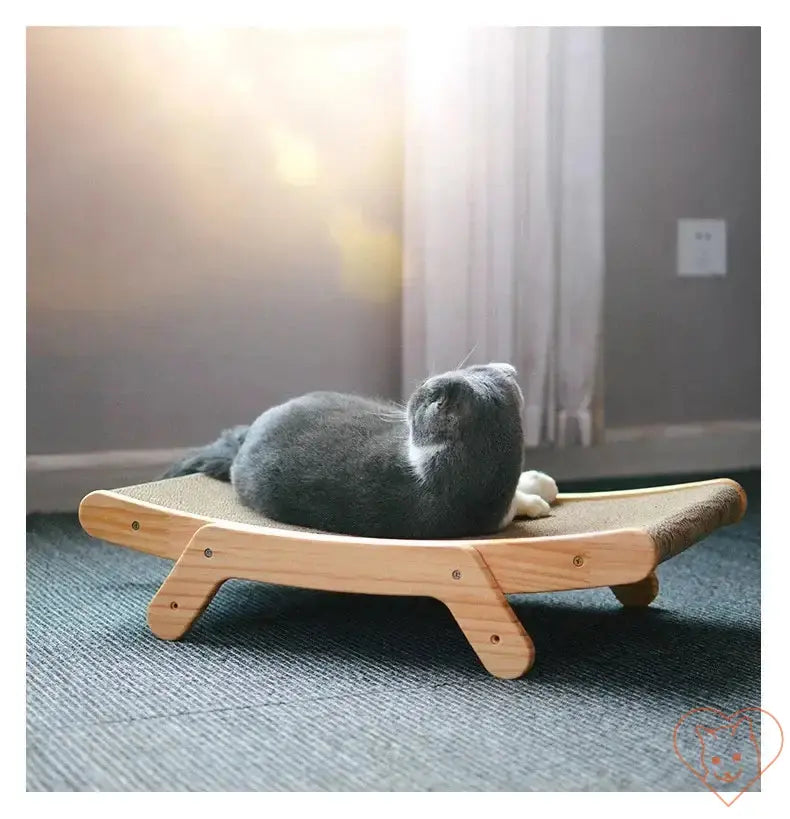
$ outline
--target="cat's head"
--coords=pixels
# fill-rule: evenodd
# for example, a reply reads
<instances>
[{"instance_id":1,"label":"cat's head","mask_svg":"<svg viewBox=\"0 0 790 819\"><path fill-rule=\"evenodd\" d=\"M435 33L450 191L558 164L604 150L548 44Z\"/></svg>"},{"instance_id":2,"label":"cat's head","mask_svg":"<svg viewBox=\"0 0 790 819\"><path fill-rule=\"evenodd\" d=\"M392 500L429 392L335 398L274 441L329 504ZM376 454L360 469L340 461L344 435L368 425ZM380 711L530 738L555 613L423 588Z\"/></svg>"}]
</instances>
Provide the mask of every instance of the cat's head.
<instances>
[{"instance_id":1,"label":"cat's head","mask_svg":"<svg viewBox=\"0 0 790 819\"><path fill-rule=\"evenodd\" d=\"M749 781L755 774L755 763L759 772L759 750L753 734L750 720L744 716L732 725L728 724L717 728L701 725L694 727L701 746L701 762L705 776L710 776L709 781L725 784L731 784L742 778Z\"/></svg>"},{"instance_id":2,"label":"cat's head","mask_svg":"<svg viewBox=\"0 0 790 819\"><path fill-rule=\"evenodd\" d=\"M508 363L492 363L485 365L475 365L430 377L417 388L408 402L407 413L411 439L416 446L444 445L459 441L470 441L481 436L503 440L521 440L521 410L524 400L516 378L516 369Z\"/></svg>"}]
</instances>

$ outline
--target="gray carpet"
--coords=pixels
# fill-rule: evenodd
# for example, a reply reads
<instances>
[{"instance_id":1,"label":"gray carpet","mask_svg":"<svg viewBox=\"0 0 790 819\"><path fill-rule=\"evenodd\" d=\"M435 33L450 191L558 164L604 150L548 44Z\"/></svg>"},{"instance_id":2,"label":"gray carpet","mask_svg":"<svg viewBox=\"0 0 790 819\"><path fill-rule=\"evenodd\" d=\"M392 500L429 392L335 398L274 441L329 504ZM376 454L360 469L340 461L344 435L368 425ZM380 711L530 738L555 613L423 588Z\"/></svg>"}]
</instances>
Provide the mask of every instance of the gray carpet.
<instances>
[{"instance_id":1,"label":"gray carpet","mask_svg":"<svg viewBox=\"0 0 790 819\"><path fill-rule=\"evenodd\" d=\"M488 677L442 604L431 600L331 594L235 581L226 583L191 633L180 643L159 642L146 628L145 609L171 564L88 538L71 515L32 515L27 520L27 786L30 791L235 790L704 790L673 753L672 732L679 715L697 706L713 706L728 713L760 702L760 542L759 475L733 475L749 492L750 508L742 524L722 530L660 568L661 595L649 610L623 612L607 589L510 598L536 645L537 661L529 675L515 682Z\"/></svg>"}]
</instances>

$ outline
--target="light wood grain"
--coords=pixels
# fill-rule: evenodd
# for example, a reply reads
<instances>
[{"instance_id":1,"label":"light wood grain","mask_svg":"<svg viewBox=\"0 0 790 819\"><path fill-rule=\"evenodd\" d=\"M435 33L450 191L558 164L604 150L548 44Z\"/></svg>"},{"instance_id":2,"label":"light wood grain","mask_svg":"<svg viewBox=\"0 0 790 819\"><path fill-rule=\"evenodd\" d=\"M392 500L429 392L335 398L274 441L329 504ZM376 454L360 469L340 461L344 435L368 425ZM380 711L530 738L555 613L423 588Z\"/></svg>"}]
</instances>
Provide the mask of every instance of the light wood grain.
<instances>
[{"instance_id":1,"label":"light wood grain","mask_svg":"<svg viewBox=\"0 0 790 819\"><path fill-rule=\"evenodd\" d=\"M611 587L611 590L620 603L625 607L645 607L650 605L659 593L659 582L655 572L651 572L648 576L637 582L623 585L616 585Z\"/></svg>"},{"instance_id":2,"label":"light wood grain","mask_svg":"<svg viewBox=\"0 0 790 819\"><path fill-rule=\"evenodd\" d=\"M232 523L175 511L108 491L98 491L86 496L80 507L80 520L86 532L98 538L173 560L178 559L186 543L198 529L209 523L287 541L321 543L378 550L384 546L423 547L446 549L459 546L474 548L482 555L500 588L507 593L583 588L629 583L644 577L656 564L655 547L651 538L643 531L636 529L573 536L422 541L409 541L310 533ZM580 555L584 562L580 567L572 562ZM336 588L340 591L354 591L354 588Z\"/></svg>"},{"instance_id":3,"label":"light wood grain","mask_svg":"<svg viewBox=\"0 0 790 819\"><path fill-rule=\"evenodd\" d=\"M504 593L540 592L577 589L631 583L643 578L656 566L657 554L655 543L645 531L638 529L623 529L609 532L553 537L490 540L478 544L478 549Z\"/></svg>"},{"instance_id":4,"label":"light wood grain","mask_svg":"<svg viewBox=\"0 0 790 819\"><path fill-rule=\"evenodd\" d=\"M211 519L179 512L143 502L111 491L95 491L84 498L79 507L79 520L84 530L94 537L143 552L176 561L195 532Z\"/></svg>"},{"instance_id":5,"label":"light wood grain","mask_svg":"<svg viewBox=\"0 0 790 819\"><path fill-rule=\"evenodd\" d=\"M149 606L148 621L153 633L164 639L178 639L187 631L209 603L221 583L232 577L321 590L434 597L445 603L486 669L496 677L511 678L523 675L533 663L534 653L532 642L502 594L481 556L470 546L447 545L435 547L400 542L378 543L376 548L346 541L332 542L302 533L282 532L262 534L253 527L206 525L196 532Z\"/></svg>"}]
</instances>

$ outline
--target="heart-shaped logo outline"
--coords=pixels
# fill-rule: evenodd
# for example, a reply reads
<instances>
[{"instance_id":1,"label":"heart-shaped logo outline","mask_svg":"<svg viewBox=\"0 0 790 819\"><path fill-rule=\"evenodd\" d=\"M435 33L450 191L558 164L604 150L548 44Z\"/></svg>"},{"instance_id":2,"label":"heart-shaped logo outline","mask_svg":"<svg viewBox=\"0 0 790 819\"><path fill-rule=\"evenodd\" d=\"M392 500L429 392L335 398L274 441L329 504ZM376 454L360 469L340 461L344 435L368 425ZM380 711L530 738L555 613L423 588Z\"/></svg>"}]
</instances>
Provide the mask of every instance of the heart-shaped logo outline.
<instances>
[{"instance_id":1,"label":"heart-shaped logo outline","mask_svg":"<svg viewBox=\"0 0 790 819\"><path fill-rule=\"evenodd\" d=\"M721 710L706 706L693 709L681 715L675 726L673 733L673 746L676 754L682 763L715 795L728 807L732 806L737 799L753 785L778 758L783 748L784 738L782 727L779 721L770 711L754 706L748 706L728 715ZM738 716L750 712L756 711L766 715L772 719L779 730L780 738L779 749L769 763L762 768L729 802L693 767L689 764L679 750L677 741L679 731L682 725L690 716L704 712L711 713L724 720L725 724L731 724Z\"/></svg>"}]
</instances>

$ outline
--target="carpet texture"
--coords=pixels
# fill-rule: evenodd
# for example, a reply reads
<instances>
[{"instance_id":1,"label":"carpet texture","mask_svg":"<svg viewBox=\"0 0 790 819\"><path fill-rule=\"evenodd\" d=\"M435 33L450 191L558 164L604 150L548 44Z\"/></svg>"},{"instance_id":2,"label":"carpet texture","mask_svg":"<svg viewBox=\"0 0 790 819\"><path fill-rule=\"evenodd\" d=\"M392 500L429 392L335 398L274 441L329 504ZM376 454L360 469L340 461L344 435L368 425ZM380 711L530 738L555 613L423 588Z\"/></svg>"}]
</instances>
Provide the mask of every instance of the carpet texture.
<instances>
[{"instance_id":1,"label":"carpet texture","mask_svg":"<svg viewBox=\"0 0 790 819\"><path fill-rule=\"evenodd\" d=\"M83 533L74 515L32 515L27 520L27 790L411 790L705 790L673 753L672 733L679 716L695 707L712 706L728 713L760 702L760 541L759 474L731 475L746 488L750 507L742 523L721 530L657 569L662 591L649 610L623 611L607 589L509 597L536 645L536 665L523 680L503 681L488 677L443 605L433 600L324 593L229 580L183 642L158 641L145 626L146 607L169 569L170 562L95 541ZM695 479L689 476L569 487L562 490L617 488Z\"/></svg>"}]
</instances>

